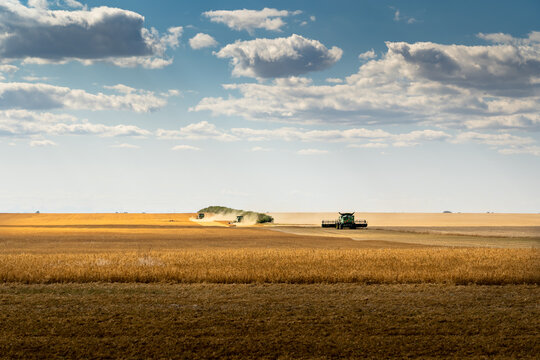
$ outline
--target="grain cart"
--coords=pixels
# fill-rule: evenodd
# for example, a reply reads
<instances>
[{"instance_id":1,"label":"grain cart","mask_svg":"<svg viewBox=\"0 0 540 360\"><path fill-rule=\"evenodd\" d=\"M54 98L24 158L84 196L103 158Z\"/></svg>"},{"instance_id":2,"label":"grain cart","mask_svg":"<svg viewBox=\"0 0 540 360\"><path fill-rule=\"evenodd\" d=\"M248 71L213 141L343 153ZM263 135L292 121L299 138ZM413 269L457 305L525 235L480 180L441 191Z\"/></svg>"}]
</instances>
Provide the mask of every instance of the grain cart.
<instances>
[{"instance_id":1,"label":"grain cart","mask_svg":"<svg viewBox=\"0 0 540 360\"><path fill-rule=\"evenodd\" d=\"M330 227L338 229L348 228L353 229L359 228L363 228L367 227L367 221L363 219L355 220L354 212L350 213L343 213L339 212L340 217L336 220L322 220L322 228L330 228Z\"/></svg>"}]
</instances>

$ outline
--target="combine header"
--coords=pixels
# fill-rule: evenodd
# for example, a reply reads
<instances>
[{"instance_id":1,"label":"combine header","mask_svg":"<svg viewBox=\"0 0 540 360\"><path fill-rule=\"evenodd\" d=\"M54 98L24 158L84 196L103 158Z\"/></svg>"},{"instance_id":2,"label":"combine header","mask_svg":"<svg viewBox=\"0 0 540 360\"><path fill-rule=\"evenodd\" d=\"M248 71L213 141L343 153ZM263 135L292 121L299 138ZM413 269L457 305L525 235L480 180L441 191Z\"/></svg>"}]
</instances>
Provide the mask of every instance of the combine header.
<instances>
[{"instance_id":1,"label":"combine header","mask_svg":"<svg viewBox=\"0 0 540 360\"><path fill-rule=\"evenodd\" d=\"M363 219L355 220L354 212L350 213L343 213L339 212L340 217L336 220L322 220L322 228L333 228L340 229L347 228L354 229L359 228L363 228L367 227L367 221Z\"/></svg>"}]
</instances>

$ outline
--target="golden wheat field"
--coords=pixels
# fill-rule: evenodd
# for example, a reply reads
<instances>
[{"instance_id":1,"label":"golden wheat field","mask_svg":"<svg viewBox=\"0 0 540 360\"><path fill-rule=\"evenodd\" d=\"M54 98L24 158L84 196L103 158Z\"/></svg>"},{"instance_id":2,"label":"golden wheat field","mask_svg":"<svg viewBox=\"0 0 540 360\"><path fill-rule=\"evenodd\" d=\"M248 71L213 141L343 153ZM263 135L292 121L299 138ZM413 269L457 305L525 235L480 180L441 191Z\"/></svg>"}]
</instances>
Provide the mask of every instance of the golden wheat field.
<instances>
[{"instance_id":1,"label":"golden wheat field","mask_svg":"<svg viewBox=\"0 0 540 360\"><path fill-rule=\"evenodd\" d=\"M463 235L380 229L329 231L315 227L275 226L231 227L222 222L192 222L193 214L0 214L0 358L351 358L455 357L464 358L534 358L539 351L540 251L537 235L504 237L502 232L483 236L476 233Z\"/></svg>"},{"instance_id":2,"label":"golden wheat field","mask_svg":"<svg viewBox=\"0 0 540 360\"><path fill-rule=\"evenodd\" d=\"M337 230L316 228L319 236L297 235L258 227L244 228L202 225L192 220L195 214L46 214L12 215L0 215L0 281L30 283L105 282L172 282L257 283L337 283L341 282L374 283L534 284L539 282L540 250L534 247L519 249L487 248L457 248L422 246L412 243L420 235L405 233L405 239L411 239L411 244L395 238L396 232L389 233L382 231L353 231L356 240L344 238L352 231L342 231L339 238L335 237ZM425 245L443 245L455 236L423 234L433 242ZM358 241L358 236L367 238ZM477 243L479 237L472 237Z\"/></svg>"},{"instance_id":3,"label":"golden wheat field","mask_svg":"<svg viewBox=\"0 0 540 360\"><path fill-rule=\"evenodd\" d=\"M319 249L210 249L81 254L18 254L0 255L0 282L38 283L135 282L224 283L358 283L381 284L404 283L495 284L540 284L540 250L532 249L365 249L330 250Z\"/></svg>"}]
</instances>

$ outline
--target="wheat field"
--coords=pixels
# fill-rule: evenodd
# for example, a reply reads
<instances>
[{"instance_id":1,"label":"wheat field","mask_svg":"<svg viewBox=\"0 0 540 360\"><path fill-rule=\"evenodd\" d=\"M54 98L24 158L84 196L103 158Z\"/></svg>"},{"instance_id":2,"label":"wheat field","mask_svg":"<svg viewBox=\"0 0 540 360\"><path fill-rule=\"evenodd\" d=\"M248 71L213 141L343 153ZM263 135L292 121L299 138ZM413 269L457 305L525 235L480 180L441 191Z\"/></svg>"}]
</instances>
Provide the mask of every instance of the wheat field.
<instances>
[{"instance_id":1,"label":"wheat field","mask_svg":"<svg viewBox=\"0 0 540 360\"><path fill-rule=\"evenodd\" d=\"M457 284L538 284L540 280L540 248L452 248L404 243L396 237L400 233L379 231L357 233L366 234L364 241L333 237L298 235L259 228L238 228L203 226L190 220L194 214L1 214L0 219L0 283L43 283L133 282L138 283L162 282L183 283L341 283L397 284L420 283ZM454 239L451 235L421 235L406 233L404 239L433 237L433 243L445 244L445 238Z\"/></svg>"},{"instance_id":2,"label":"wheat field","mask_svg":"<svg viewBox=\"0 0 540 360\"><path fill-rule=\"evenodd\" d=\"M370 284L419 283L462 284L540 284L540 249L439 249L352 249L340 250L310 249L208 249L138 252L126 252L79 254L14 254L0 255L0 282L45 283L129 282L222 283L366 283Z\"/></svg>"},{"instance_id":3,"label":"wheat field","mask_svg":"<svg viewBox=\"0 0 540 360\"><path fill-rule=\"evenodd\" d=\"M307 228L299 227L294 232L274 231L267 227L230 227L190 221L193 214L0 214L0 357L33 359L52 358L379 358L447 357L468 358L534 358L539 351L537 328L540 274L540 250L535 239L427 234L371 229L357 233L358 240L346 237L348 231L331 238L332 232L305 233ZM447 247L459 240L479 247ZM495 248L489 244L504 245L508 248Z\"/></svg>"}]
</instances>

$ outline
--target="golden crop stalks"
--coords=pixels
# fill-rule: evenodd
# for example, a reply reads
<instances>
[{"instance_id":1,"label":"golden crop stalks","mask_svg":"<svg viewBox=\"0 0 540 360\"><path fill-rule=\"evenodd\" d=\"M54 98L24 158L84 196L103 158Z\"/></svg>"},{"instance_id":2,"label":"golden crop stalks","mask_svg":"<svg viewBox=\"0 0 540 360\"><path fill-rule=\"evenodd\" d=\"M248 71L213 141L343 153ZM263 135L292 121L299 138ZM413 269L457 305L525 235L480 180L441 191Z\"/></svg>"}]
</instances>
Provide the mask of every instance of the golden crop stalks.
<instances>
[{"instance_id":1,"label":"golden crop stalks","mask_svg":"<svg viewBox=\"0 0 540 360\"><path fill-rule=\"evenodd\" d=\"M412 283L486 284L540 284L540 249L450 248L412 249L355 249L339 250L317 249L214 249L115 252L111 253L77 254L0 254L0 282L39 283L129 282L232 283L367 283L379 284Z\"/></svg>"}]
</instances>

